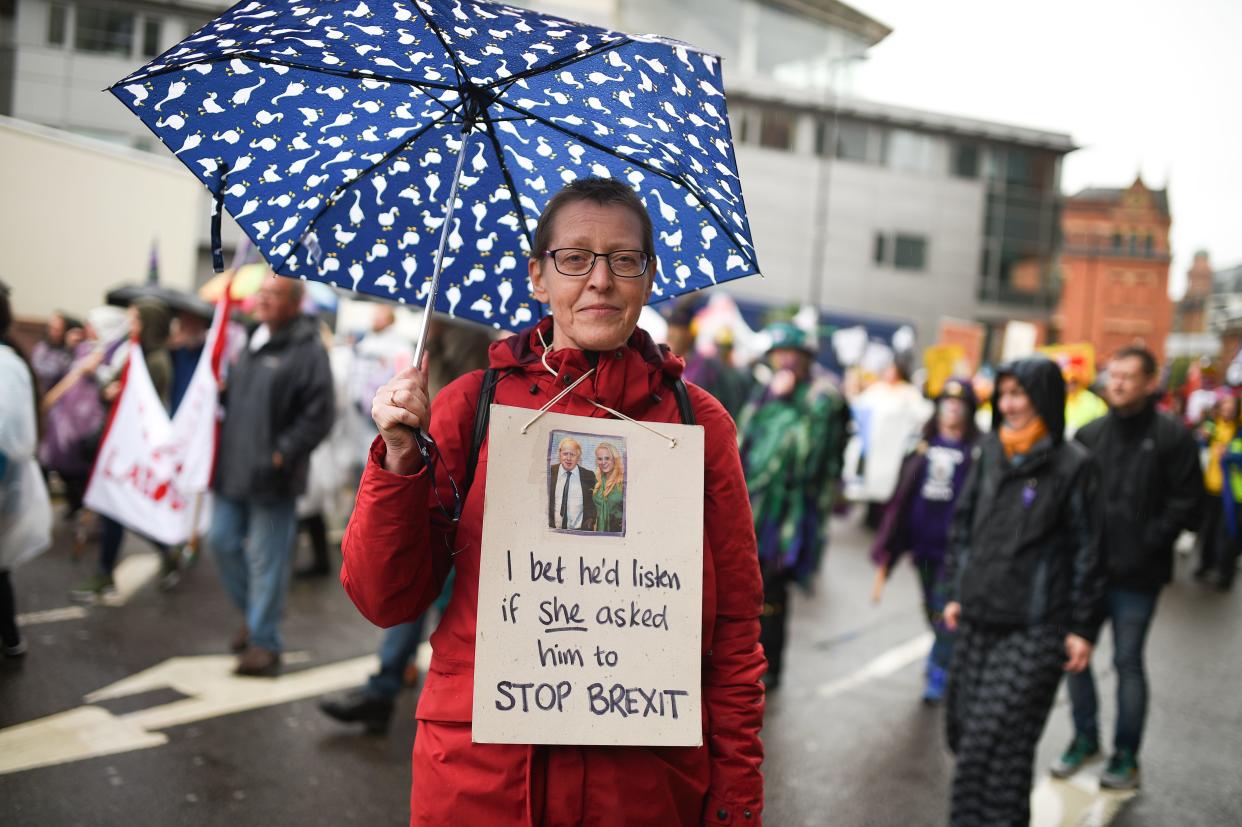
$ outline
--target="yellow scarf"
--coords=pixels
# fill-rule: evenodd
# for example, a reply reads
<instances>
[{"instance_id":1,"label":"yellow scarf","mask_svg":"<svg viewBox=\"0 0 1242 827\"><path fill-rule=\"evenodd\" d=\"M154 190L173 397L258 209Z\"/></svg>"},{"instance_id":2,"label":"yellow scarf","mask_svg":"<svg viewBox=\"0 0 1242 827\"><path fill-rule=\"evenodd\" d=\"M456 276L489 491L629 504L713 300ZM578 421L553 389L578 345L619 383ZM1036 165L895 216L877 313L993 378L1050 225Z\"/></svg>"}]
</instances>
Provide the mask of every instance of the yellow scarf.
<instances>
[{"instance_id":1,"label":"yellow scarf","mask_svg":"<svg viewBox=\"0 0 1242 827\"><path fill-rule=\"evenodd\" d=\"M999 437L1006 453L1006 457L1011 459L1016 455L1029 453L1035 444L1047 434L1047 429L1041 417L1035 417L1029 424L1019 429L1013 429L1006 425L1002 425L999 431Z\"/></svg>"}]
</instances>

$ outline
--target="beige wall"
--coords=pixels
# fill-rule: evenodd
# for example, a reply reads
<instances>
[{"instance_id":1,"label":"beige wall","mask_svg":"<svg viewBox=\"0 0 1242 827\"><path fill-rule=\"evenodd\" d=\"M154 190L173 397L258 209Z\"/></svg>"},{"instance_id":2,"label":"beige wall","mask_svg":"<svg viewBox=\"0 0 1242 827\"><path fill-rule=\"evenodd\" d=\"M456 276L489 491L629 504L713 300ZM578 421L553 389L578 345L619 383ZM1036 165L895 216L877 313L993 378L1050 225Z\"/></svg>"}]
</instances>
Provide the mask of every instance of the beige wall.
<instances>
[{"instance_id":1,"label":"beige wall","mask_svg":"<svg viewBox=\"0 0 1242 827\"><path fill-rule=\"evenodd\" d=\"M7 118L0 118L0 277L12 284L14 311L20 317L43 318L56 308L79 314L103 302L104 294L112 287L145 280L152 241L158 240L161 283L171 287L192 288L201 213L201 185L179 162Z\"/></svg>"}]
</instances>

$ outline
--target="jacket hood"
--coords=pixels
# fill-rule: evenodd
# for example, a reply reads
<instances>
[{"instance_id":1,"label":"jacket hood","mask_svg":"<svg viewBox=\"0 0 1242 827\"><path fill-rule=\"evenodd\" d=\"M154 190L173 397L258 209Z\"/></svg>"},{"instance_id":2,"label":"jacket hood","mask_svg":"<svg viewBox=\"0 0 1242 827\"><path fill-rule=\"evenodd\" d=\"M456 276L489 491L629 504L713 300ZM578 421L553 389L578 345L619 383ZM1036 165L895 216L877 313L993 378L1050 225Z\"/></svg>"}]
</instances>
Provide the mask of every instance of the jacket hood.
<instances>
[{"instance_id":1,"label":"jacket hood","mask_svg":"<svg viewBox=\"0 0 1242 827\"><path fill-rule=\"evenodd\" d=\"M636 327L625 345L610 351L599 352L594 374L575 388L571 393L595 400L637 418L669 391L668 384L681 377L685 363L664 345L657 345L647 332ZM496 370L521 371L537 384L553 382L558 393L593 367L590 356L583 350L565 349L548 352L544 366L545 343L550 344L553 338L553 318L546 317L535 325L520 331L514 336L493 343L489 350L489 366Z\"/></svg>"},{"instance_id":2,"label":"jacket hood","mask_svg":"<svg viewBox=\"0 0 1242 827\"><path fill-rule=\"evenodd\" d=\"M1055 362L1043 357L1031 357L1013 361L1001 366L997 373L996 386L998 396L1001 380L1008 375L1014 377L1024 389L1042 420L1055 445L1064 441L1066 393L1065 382L1059 367ZM998 431L1003 422L1000 405L996 404L993 410L993 432Z\"/></svg>"}]
</instances>

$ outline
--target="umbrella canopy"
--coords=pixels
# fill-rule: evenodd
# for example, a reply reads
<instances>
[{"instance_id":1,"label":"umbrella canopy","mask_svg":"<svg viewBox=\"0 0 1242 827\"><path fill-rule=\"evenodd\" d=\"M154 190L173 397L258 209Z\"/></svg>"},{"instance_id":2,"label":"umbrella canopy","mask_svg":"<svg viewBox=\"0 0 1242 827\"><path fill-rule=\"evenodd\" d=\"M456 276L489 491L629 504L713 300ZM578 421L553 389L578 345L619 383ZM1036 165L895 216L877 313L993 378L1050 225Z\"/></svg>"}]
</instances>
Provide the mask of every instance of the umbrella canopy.
<instances>
[{"instance_id":1,"label":"umbrella canopy","mask_svg":"<svg viewBox=\"0 0 1242 827\"><path fill-rule=\"evenodd\" d=\"M214 308L212 304L190 293L161 285L149 283L127 285L112 289L105 296L106 302L111 305L125 307L142 298L150 298L159 300L175 312L187 312L209 320L213 317Z\"/></svg>"},{"instance_id":2,"label":"umbrella canopy","mask_svg":"<svg viewBox=\"0 0 1242 827\"><path fill-rule=\"evenodd\" d=\"M214 276L202 285L198 291L199 297L209 302L216 303L232 279L231 298L235 301L242 300L257 292L268 272L268 266L262 263L256 263L225 271Z\"/></svg>"},{"instance_id":3,"label":"umbrella canopy","mask_svg":"<svg viewBox=\"0 0 1242 827\"><path fill-rule=\"evenodd\" d=\"M758 272L732 147L718 59L679 42L627 35L493 3L461 0L325 0L316 3L274 0L239 4L111 89L213 192L277 272L404 302L434 297L436 309L501 328L519 328L544 313L530 294L525 264L540 211L563 183L594 174L627 181L646 202L655 224L659 262L653 301ZM437 260L444 266L442 290L432 289Z\"/></svg>"}]
</instances>

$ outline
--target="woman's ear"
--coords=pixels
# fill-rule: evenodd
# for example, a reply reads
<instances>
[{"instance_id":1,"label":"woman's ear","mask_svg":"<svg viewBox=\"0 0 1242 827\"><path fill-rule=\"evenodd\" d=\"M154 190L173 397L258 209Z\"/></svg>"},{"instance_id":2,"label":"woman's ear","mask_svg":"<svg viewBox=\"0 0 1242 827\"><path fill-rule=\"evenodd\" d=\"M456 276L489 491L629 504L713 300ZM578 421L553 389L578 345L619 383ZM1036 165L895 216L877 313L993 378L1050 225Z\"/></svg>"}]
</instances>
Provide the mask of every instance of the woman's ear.
<instances>
[{"instance_id":1,"label":"woman's ear","mask_svg":"<svg viewBox=\"0 0 1242 827\"><path fill-rule=\"evenodd\" d=\"M528 275L532 288L531 293L532 297L541 302L547 304L549 299L546 287L543 282L542 271L540 259L533 257L528 260Z\"/></svg>"}]
</instances>

